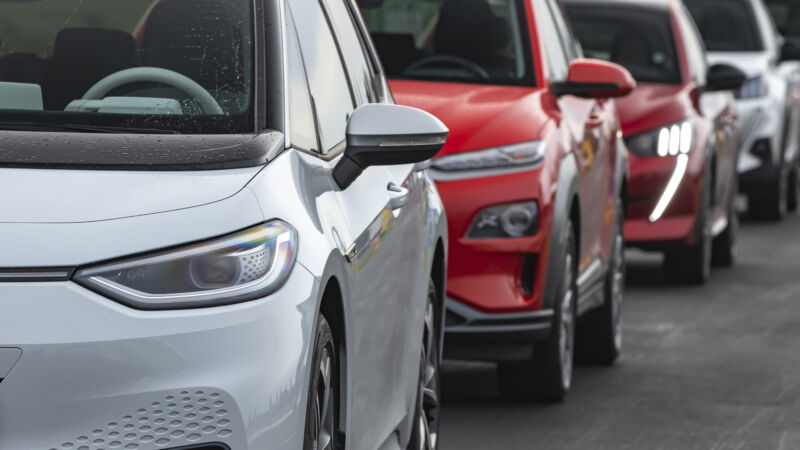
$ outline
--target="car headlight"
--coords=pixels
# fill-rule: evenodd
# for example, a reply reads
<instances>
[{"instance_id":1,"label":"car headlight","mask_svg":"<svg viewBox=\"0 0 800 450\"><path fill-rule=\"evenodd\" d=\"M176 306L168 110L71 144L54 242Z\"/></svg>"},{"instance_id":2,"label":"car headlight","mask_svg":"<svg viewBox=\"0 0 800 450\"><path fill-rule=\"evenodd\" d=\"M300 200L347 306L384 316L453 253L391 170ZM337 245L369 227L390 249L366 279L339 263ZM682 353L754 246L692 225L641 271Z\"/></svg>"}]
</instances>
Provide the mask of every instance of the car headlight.
<instances>
[{"instance_id":1,"label":"car headlight","mask_svg":"<svg viewBox=\"0 0 800 450\"><path fill-rule=\"evenodd\" d=\"M543 160L546 150L546 144L542 141L533 141L488 149L454 154L434 159L432 163L433 168L445 171L476 170L531 165L539 164Z\"/></svg>"},{"instance_id":2,"label":"car headlight","mask_svg":"<svg viewBox=\"0 0 800 450\"><path fill-rule=\"evenodd\" d=\"M735 96L738 99L753 99L766 97L768 93L768 86L763 77L761 76L757 76L747 80L741 87Z\"/></svg>"},{"instance_id":3,"label":"car headlight","mask_svg":"<svg viewBox=\"0 0 800 450\"><path fill-rule=\"evenodd\" d=\"M492 206L484 209L475 218L467 234L467 239L482 239L515 238L532 236L537 233L539 223L538 204L534 201Z\"/></svg>"},{"instance_id":4,"label":"car headlight","mask_svg":"<svg viewBox=\"0 0 800 450\"><path fill-rule=\"evenodd\" d=\"M216 306L260 298L277 290L288 277L295 260L297 247L296 231L284 222L276 220L265 224L215 240L156 253L149 255L80 270L75 276L75 281L88 288L120 302L139 309L171 309Z\"/></svg>"},{"instance_id":5,"label":"car headlight","mask_svg":"<svg viewBox=\"0 0 800 450\"><path fill-rule=\"evenodd\" d=\"M635 154L642 157L649 157L658 156L663 157L689 153L693 145L693 132L691 124L686 121L679 123L663 127L625 139L627 147Z\"/></svg>"}]
</instances>

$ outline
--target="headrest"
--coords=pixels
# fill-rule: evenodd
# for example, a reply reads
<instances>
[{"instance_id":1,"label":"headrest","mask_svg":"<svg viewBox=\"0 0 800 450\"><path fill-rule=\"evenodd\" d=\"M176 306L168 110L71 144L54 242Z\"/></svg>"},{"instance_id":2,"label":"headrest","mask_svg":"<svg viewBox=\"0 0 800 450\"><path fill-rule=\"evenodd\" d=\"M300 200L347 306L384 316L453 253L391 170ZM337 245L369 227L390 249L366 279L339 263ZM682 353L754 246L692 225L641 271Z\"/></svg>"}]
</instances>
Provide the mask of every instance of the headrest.
<instances>
[{"instance_id":1,"label":"headrest","mask_svg":"<svg viewBox=\"0 0 800 450\"><path fill-rule=\"evenodd\" d=\"M65 28L58 33L54 44L53 62L59 66L68 66L77 67L84 66L95 67L102 66L122 69L130 67L135 59L135 43L133 37L128 33L122 31L92 28Z\"/></svg>"},{"instance_id":2,"label":"headrest","mask_svg":"<svg viewBox=\"0 0 800 450\"><path fill-rule=\"evenodd\" d=\"M507 37L502 21L495 16L487 0L446 0L441 9L434 39L434 43L437 53L456 56L468 59L475 62L484 63L491 61L496 57L496 51L504 45L504 37Z\"/></svg>"}]
</instances>

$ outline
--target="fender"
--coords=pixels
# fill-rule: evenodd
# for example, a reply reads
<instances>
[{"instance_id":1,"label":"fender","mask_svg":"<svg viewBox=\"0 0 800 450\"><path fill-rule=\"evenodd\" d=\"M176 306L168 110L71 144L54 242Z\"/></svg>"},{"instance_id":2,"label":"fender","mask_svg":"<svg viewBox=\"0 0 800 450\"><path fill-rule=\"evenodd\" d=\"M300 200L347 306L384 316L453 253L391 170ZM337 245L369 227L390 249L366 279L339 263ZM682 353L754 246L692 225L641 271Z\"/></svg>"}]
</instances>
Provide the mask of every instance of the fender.
<instances>
[{"instance_id":1,"label":"fender","mask_svg":"<svg viewBox=\"0 0 800 450\"><path fill-rule=\"evenodd\" d=\"M545 289L543 299L543 310L552 309L556 306L559 284L559 279L564 269L562 256L566 250L567 236L565 232L565 226L568 220L572 205L578 194L579 174L578 165L574 155L571 151L567 156L562 159L559 169L554 207L554 215L552 223L550 248L548 256L545 280Z\"/></svg>"}]
</instances>

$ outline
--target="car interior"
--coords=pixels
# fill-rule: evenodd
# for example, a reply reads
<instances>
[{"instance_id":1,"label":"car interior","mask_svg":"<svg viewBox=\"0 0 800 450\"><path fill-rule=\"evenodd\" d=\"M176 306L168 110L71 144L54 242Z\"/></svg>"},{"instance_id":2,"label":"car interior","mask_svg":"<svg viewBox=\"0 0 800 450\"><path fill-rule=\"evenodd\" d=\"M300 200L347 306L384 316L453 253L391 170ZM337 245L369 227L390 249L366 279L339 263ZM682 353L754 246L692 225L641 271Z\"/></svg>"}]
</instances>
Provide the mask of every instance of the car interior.
<instances>
[{"instance_id":1,"label":"car interior","mask_svg":"<svg viewBox=\"0 0 800 450\"><path fill-rule=\"evenodd\" d=\"M516 2L512 0L404 0L410 7L403 10L396 7L396 2L360 1L366 24L370 29L377 51L381 55L385 70L390 77L429 79L463 79L471 81L480 81L525 80L530 78L531 71L527 60L526 41L521 30L524 21L519 18Z\"/></svg>"},{"instance_id":2,"label":"car interior","mask_svg":"<svg viewBox=\"0 0 800 450\"><path fill-rule=\"evenodd\" d=\"M19 96L19 83L40 86L40 98L36 98L35 90L27 90L29 98L21 104L33 110L64 111L74 101L82 98L87 91L99 81L122 70L139 67L158 67L179 73L198 83L212 95L226 114L239 112L249 105L249 72L248 43L247 22L235 16L235 8L215 0L160 0L148 7L137 31L95 27L65 27L57 30L51 51L46 55L15 51L0 56L0 99L14 91ZM196 101L180 89L160 83L141 82L122 85L107 94L111 97L132 97L177 100L182 114L201 114ZM152 113L145 103L139 102L123 109L129 113Z\"/></svg>"},{"instance_id":3,"label":"car interior","mask_svg":"<svg viewBox=\"0 0 800 450\"><path fill-rule=\"evenodd\" d=\"M668 17L639 11L615 10L594 11L590 6L576 5L568 8L571 17L576 26L576 33L583 44L583 51L587 57L610 61L625 66L639 82L672 83L680 83L681 79Z\"/></svg>"}]
</instances>

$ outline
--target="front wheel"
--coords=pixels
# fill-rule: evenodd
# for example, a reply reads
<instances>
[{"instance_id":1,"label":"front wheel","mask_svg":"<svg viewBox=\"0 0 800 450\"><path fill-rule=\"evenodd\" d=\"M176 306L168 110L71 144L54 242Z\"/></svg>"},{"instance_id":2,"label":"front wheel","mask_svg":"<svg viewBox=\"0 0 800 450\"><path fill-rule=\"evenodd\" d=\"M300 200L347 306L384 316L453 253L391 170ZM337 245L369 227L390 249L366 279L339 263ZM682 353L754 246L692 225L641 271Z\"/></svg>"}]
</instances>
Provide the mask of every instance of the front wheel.
<instances>
[{"instance_id":1,"label":"front wheel","mask_svg":"<svg viewBox=\"0 0 800 450\"><path fill-rule=\"evenodd\" d=\"M566 250L563 256L563 272L559 288L557 302L554 308L553 328L548 339L535 345L532 360L520 362L506 362L498 364L498 389L504 397L515 400L538 400L552 402L562 402L570 389L572 381L577 292L577 251L573 225L569 220L566 225L567 241Z\"/></svg>"},{"instance_id":2,"label":"front wheel","mask_svg":"<svg viewBox=\"0 0 800 450\"><path fill-rule=\"evenodd\" d=\"M334 450L338 448L338 407L339 403L338 362L336 348L330 327L324 316L320 316L316 328L311 378L309 387L303 450Z\"/></svg>"},{"instance_id":3,"label":"front wheel","mask_svg":"<svg viewBox=\"0 0 800 450\"><path fill-rule=\"evenodd\" d=\"M429 284L424 328L423 343L421 351L417 398L415 414L411 438L408 448L410 450L438 450L440 399L440 360L439 356L440 342L440 321L436 312L438 298L435 286L431 280Z\"/></svg>"}]
</instances>

